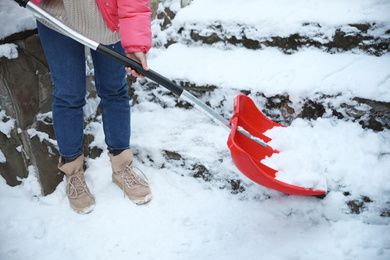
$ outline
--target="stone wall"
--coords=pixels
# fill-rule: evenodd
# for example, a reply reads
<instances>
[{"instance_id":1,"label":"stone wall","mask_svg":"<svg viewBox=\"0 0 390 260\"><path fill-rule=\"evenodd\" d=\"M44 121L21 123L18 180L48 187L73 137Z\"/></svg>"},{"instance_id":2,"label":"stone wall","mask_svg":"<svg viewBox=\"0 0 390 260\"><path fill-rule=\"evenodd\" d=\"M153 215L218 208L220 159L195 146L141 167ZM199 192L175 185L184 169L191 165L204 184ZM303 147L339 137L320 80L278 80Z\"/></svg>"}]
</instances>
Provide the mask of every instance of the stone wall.
<instances>
[{"instance_id":1,"label":"stone wall","mask_svg":"<svg viewBox=\"0 0 390 260\"><path fill-rule=\"evenodd\" d=\"M22 178L28 176L28 166L33 165L39 176L43 189L43 193L47 194L53 191L62 178L56 166L58 158L58 150L53 144L40 140L40 136L32 134L37 130L46 133L50 136L54 135L49 122L45 123L36 120L36 115L46 113L51 111L51 92L52 86L47 62L38 36L35 31L29 31L19 35L15 38L11 37L4 40L17 45L18 53L18 59L8 59L4 57L0 58L0 92L1 110L5 110L6 115L15 119L15 125L10 134L10 138L0 131L0 137L1 149L6 158L6 162L0 164L0 173L6 180L9 185L13 186L20 183L17 177Z\"/></svg>"}]
</instances>

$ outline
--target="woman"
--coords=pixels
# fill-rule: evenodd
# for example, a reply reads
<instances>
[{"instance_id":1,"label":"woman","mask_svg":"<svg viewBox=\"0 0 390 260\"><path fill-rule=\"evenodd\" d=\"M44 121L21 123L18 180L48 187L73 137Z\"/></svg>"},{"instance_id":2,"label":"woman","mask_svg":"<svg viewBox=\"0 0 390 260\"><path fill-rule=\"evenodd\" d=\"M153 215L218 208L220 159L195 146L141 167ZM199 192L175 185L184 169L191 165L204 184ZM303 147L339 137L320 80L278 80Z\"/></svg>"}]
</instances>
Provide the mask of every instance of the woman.
<instances>
[{"instance_id":1,"label":"woman","mask_svg":"<svg viewBox=\"0 0 390 260\"><path fill-rule=\"evenodd\" d=\"M86 87L84 46L50 28L50 25L45 25L45 21L37 21L37 27L49 65L53 84L53 123L60 154L59 169L66 174L66 191L71 206L77 213L89 213L94 209L95 201L85 182L83 166L83 150L82 146L84 121L83 110L85 103ZM151 12L148 0L32 0L72 29L96 41L107 45L119 52L141 63L144 69L148 70L146 58L146 54L151 47ZM99 95L106 143L108 147L113 172L112 177L114 183L118 185L131 200L137 204L144 204L150 201L152 197L152 193L147 182L132 169L133 156L130 147L130 111L129 98L127 94L126 71L137 77L144 77L135 71L120 64L94 51L90 51L94 65L96 90Z\"/></svg>"}]
</instances>

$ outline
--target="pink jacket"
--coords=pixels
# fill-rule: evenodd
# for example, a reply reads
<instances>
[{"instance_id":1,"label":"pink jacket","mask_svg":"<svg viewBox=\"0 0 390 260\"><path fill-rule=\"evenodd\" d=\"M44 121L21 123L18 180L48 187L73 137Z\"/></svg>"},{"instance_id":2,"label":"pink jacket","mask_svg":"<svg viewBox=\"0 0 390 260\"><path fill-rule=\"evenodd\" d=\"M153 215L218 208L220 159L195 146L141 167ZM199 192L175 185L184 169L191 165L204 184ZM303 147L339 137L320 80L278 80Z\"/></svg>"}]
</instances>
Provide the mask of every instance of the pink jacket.
<instances>
[{"instance_id":1,"label":"pink jacket","mask_svg":"<svg viewBox=\"0 0 390 260\"><path fill-rule=\"evenodd\" d=\"M149 51L152 45L151 22L151 14L152 12L149 6L149 0L96 0L103 17L111 30L112 31L118 31L120 34L121 43L127 54L128 53L142 51L146 53ZM30 0L37 5L43 0Z\"/></svg>"}]
</instances>

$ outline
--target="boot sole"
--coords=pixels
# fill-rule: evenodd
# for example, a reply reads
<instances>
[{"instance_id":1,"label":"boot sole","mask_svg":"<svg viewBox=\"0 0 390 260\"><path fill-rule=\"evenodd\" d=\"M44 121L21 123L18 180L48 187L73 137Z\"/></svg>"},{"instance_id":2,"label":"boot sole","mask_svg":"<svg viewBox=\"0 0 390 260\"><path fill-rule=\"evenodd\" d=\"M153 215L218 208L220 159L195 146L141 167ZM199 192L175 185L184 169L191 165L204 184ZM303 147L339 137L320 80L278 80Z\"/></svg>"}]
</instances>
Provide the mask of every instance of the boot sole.
<instances>
[{"instance_id":1,"label":"boot sole","mask_svg":"<svg viewBox=\"0 0 390 260\"><path fill-rule=\"evenodd\" d=\"M148 194L147 197L146 195L144 199L131 199L135 204L140 205L146 204L151 201L153 196L152 197L152 193Z\"/></svg>"},{"instance_id":2,"label":"boot sole","mask_svg":"<svg viewBox=\"0 0 390 260\"><path fill-rule=\"evenodd\" d=\"M125 192L128 197L131 201L137 205L142 205L147 203L151 201L153 196L152 197L152 193L150 193L143 197L139 197L131 196L129 195ZM122 186L114 177L112 177L112 181L123 191Z\"/></svg>"},{"instance_id":3,"label":"boot sole","mask_svg":"<svg viewBox=\"0 0 390 260\"><path fill-rule=\"evenodd\" d=\"M94 204L90 206L82 209L74 207L73 205L70 205L73 210L80 214L87 214L91 213L94 209L95 208L95 204Z\"/></svg>"}]
</instances>

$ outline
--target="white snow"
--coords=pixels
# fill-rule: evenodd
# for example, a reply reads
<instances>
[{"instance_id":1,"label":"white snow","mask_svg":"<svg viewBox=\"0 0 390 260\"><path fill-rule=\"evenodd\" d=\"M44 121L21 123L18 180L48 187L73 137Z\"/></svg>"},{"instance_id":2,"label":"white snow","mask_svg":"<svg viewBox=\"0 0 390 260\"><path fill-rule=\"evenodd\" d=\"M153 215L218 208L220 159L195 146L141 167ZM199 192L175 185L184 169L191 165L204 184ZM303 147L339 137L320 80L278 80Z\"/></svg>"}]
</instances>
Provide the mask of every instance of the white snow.
<instances>
[{"instance_id":1,"label":"white snow","mask_svg":"<svg viewBox=\"0 0 390 260\"><path fill-rule=\"evenodd\" d=\"M33 16L29 11L24 8L20 7L15 1L11 0L1 0L0 3L1 31L0 29L0 40L5 38L15 33L27 30L36 29L36 22Z\"/></svg>"},{"instance_id":2,"label":"white snow","mask_svg":"<svg viewBox=\"0 0 390 260\"><path fill-rule=\"evenodd\" d=\"M18 58L17 44L3 44L1 45L0 46L0 58L3 57L5 57L9 59L14 59Z\"/></svg>"},{"instance_id":3,"label":"white snow","mask_svg":"<svg viewBox=\"0 0 390 260\"><path fill-rule=\"evenodd\" d=\"M5 110L1 110L0 111L0 132L2 132L6 137L10 138L11 137L10 133L11 134L12 129L14 129L16 120L12 118L9 116L7 116ZM1 105L0 108L1 109Z\"/></svg>"},{"instance_id":4,"label":"white snow","mask_svg":"<svg viewBox=\"0 0 390 260\"><path fill-rule=\"evenodd\" d=\"M248 0L244 1L232 0L227 1L223 0L215 0L211 1L203 0L195 0L187 7L182 10L176 17L177 21L197 21L201 20L206 22L223 21L242 23L256 23L261 24L265 21L268 26L276 27L280 26L286 28L290 26L299 26L308 21L322 24L335 26L341 24L348 24L370 22L374 19L378 22L389 22L390 5L389 1L383 0L345 0L341 1L337 0L318 1L314 0L296 0L292 3L288 0L276 0L272 1L262 0Z\"/></svg>"},{"instance_id":5,"label":"white snow","mask_svg":"<svg viewBox=\"0 0 390 260\"><path fill-rule=\"evenodd\" d=\"M40 142L44 142L42 141L46 140L53 144L53 145L57 145L57 141L50 138L48 134L43 132L38 131L35 129L28 129L27 132L29 134L30 138L37 136L39 138Z\"/></svg>"},{"instance_id":6,"label":"white snow","mask_svg":"<svg viewBox=\"0 0 390 260\"><path fill-rule=\"evenodd\" d=\"M366 32L369 35L378 35L378 31L382 37L389 37L390 34L384 35L386 28L383 32L380 27L390 23L389 15L390 11L390 2L386 0L345 0L341 1L335 0L328 1L324 0L320 1L312 0L296 0L292 2L288 0L277 0L273 1L263 0L248 0L244 1L232 0L228 1L220 0L206 1L208 0L197 0L185 8L176 15L173 24L174 30L178 30L182 27L187 28L196 25L203 25L203 34L207 35L209 31L206 27L216 24L222 24L227 34L231 33L240 37L240 32L243 26L247 29L246 34L256 38L278 36L282 37L297 33L303 36L307 36L322 41L333 36L335 27L347 32L357 29L352 24L360 24L371 23L375 21L380 24L378 30ZM321 39L321 35L325 35L325 39Z\"/></svg>"},{"instance_id":7,"label":"white snow","mask_svg":"<svg viewBox=\"0 0 390 260\"><path fill-rule=\"evenodd\" d=\"M4 154L0 148L0 163L6 163L6 158Z\"/></svg>"},{"instance_id":8,"label":"white snow","mask_svg":"<svg viewBox=\"0 0 390 260\"><path fill-rule=\"evenodd\" d=\"M380 193L390 187L390 131L376 133L371 130L366 130L356 127L356 123L342 121L334 119L319 119L312 122L296 119L290 127L281 127L270 130L265 134L274 139L268 143L272 147L283 152L261 161L266 165L278 170L277 179L292 184L309 188L322 189L323 181L321 177L329 178L337 182L341 181L347 186L355 185L361 194L370 194L370 198L377 197L380 201L383 195ZM356 173L361 171L365 168L370 174L362 173L358 181L354 180ZM338 188L329 186L330 191ZM347 179L354 183L346 183ZM377 182L371 180L382 180Z\"/></svg>"},{"instance_id":9,"label":"white snow","mask_svg":"<svg viewBox=\"0 0 390 260\"><path fill-rule=\"evenodd\" d=\"M291 55L286 55L276 49L268 49L260 51L248 50L241 48L235 48L231 50L222 50L208 46L190 47L180 44L173 44L165 51L149 61L150 66L168 78L177 79L186 79L201 85L212 84L224 89L234 89L241 90L256 89L268 96L284 93L290 94L290 99L296 102L301 97L312 97L318 92L333 95L341 93L349 97L362 97L390 102L390 53L379 57L362 54L343 53L336 55L313 49L306 49ZM190 61L191 66L185 63Z\"/></svg>"},{"instance_id":10,"label":"white snow","mask_svg":"<svg viewBox=\"0 0 390 260\"><path fill-rule=\"evenodd\" d=\"M85 132L94 135L95 139L91 146L104 149L103 155L95 159L87 158L86 180L96 200L96 208L89 215L80 215L71 211L65 192L65 182L61 183L53 194L42 196L34 168L30 166L30 174L19 186L11 187L0 177L0 259L225 259L279 259L390 260L390 217L380 216L390 208L390 130L376 132L362 128L359 123L324 117L313 121L295 119L289 127L270 129L266 134L273 139L269 144L281 152L262 161L279 171L277 178L296 185L324 188L326 179L328 193L325 198L289 196L253 183L235 168L226 145L228 133L195 109L186 110L175 106L176 98L166 95L163 88L145 90L141 79L133 85L139 103L132 105L132 145L135 155L134 164L148 175L154 198L148 205L140 206L131 203L111 181L111 167L105 146L102 125L96 122L87 124ZM357 97L390 102L390 55L372 56L359 51L331 54L315 49L302 49L289 56L272 47L254 51L236 47L225 50L219 46L186 46L178 42L167 49L155 48L148 55L148 66L170 79L187 81L200 85L214 85L219 87L211 94L202 98L228 117L232 115L234 97L242 90L253 91L250 96L261 110L263 99L254 95L257 91L266 95L287 94L295 105L305 98L313 98L320 93L327 95L340 95L331 99L335 106L345 103L363 111L369 109L363 105L359 106L350 98ZM256 33L261 36L282 35L308 30L307 34L313 33L314 27L302 28L302 22L321 23L321 33L331 35L334 27L343 26L348 30L351 23L375 22L382 25L389 25L390 0L269 1L261 0L193 0L189 6L179 10L179 1L171 0L166 3L179 11L171 26L176 27L221 21L234 31L236 22L260 28ZM31 15L19 15L10 23L3 10L10 14L24 11L7 0L0 0L0 24L12 24L12 30L19 31L31 27ZM192 177L198 165L205 165L211 176L209 182ZM86 119L95 115L98 99L90 99L85 109ZM245 190L237 194L231 193L227 179L240 181ZM0 131L9 137L12 119L5 122L0 121ZM360 203L366 201L359 214L352 214L347 204ZM167 160L165 151L177 152L186 159ZM164 32L153 26L157 39L164 39L170 31ZM29 134L50 141L48 136L30 129ZM9 29L1 26L0 35L9 35ZM1 149L0 162L5 160L6 151ZM42 121L51 113L38 116ZM166 107L152 100L154 96ZM7 115L1 110L0 119Z\"/></svg>"}]
</instances>

